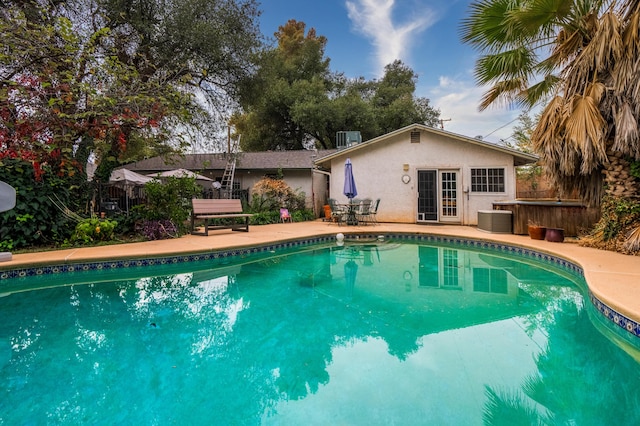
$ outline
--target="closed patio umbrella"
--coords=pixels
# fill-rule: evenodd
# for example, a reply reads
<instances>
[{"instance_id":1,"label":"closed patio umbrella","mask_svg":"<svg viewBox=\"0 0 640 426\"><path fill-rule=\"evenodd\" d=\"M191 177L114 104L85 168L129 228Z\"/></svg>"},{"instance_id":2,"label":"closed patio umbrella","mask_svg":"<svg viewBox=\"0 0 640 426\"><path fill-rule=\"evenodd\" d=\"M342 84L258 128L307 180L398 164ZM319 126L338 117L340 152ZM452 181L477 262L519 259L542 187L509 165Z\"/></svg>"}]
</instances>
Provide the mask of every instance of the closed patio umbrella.
<instances>
[{"instance_id":1,"label":"closed patio umbrella","mask_svg":"<svg viewBox=\"0 0 640 426\"><path fill-rule=\"evenodd\" d=\"M349 200L353 199L358 194L355 181L353 176L352 165L351 161L348 157L345 163L345 177L343 193Z\"/></svg>"},{"instance_id":2,"label":"closed patio umbrella","mask_svg":"<svg viewBox=\"0 0 640 426\"><path fill-rule=\"evenodd\" d=\"M344 270L345 278L347 286L347 294L349 298L352 298L355 285L356 277L358 271L358 267L357 263L352 260L350 260L344 264Z\"/></svg>"}]
</instances>

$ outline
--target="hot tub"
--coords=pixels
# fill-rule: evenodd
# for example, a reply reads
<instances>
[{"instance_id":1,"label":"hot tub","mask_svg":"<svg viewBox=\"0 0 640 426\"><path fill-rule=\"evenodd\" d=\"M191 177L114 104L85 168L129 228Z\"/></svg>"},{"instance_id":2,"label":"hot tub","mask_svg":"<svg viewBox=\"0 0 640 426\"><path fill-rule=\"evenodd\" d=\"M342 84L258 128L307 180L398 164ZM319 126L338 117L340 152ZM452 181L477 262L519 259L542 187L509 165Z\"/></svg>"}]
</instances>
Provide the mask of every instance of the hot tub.
<instances>
[{"instance_id":1,"label":"hot tub","mask_svg":"<svg viewBox=\"0 0 640 426\"><path fill-rule=\"evenodd\" d=\"M532 222L546 227L564 229L564 236L577 236L580 231L589 229L599 220L600 214L599 209L588 207L578 201L530 200L515 200L513 201L494 202L493 205L494 210L509 211L513 212L513 233L523 235L528 234L528 224Z\"/></svg>"}]
</instances>

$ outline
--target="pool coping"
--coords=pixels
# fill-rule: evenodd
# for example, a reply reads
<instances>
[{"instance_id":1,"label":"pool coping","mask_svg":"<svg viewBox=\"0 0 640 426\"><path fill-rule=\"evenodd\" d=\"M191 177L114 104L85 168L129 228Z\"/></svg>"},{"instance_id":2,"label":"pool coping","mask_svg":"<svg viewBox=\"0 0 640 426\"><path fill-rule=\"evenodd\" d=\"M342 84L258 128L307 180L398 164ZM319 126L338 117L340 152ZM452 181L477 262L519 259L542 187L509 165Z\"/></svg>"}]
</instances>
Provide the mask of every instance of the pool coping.
<instances>
[{"instance_id":1,"label":"pool coping","mask_svg":"<svg viewBox=\"0 0 640 426\"><path fill-rule=\"evenodd\" d=\"M14 255L11 261L0 263L0 293L3 280L13 277L63 273L72 271L135 266L152 266L159 264L188 262L210 258L243 255L256 252L263 247L262 251L291 247L325 241L332 241L337 233L348 235L402 234L418 237L432 236L447 241L471 241L482 249L482 244L496 244L508 251L530 251L531 255L551 259L559 265L580 272L587 284L589 299L598 312L611 323L636 337L640 337L640 257L588 248L569 243L554 243L532 240L527 237L508 234L495 234L483 232L472 226L430 226L410 224L381 224L375 227L367 226L347 227L317 221L299 223L252 226L250 233L237 233L229 231L214 232L208 237L187 235L175 240L165 240Z\"/></svg>"}]
</instances>

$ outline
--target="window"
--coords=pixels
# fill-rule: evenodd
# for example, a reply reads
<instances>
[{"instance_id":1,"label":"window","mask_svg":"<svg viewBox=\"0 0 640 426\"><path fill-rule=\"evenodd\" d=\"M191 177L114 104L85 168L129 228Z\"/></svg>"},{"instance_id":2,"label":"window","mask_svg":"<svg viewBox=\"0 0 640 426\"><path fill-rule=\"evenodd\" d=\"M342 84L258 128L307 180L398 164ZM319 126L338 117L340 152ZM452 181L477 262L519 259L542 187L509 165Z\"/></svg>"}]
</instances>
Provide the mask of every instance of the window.
<instances>
[{"instance_id":1,"label":"window","mask_svg":"<svg viewBox=\"0 0 640 426\"><path fill-rule=\"evenodd\" d=\"M410 142L413 143L420 143L420 132L418 131L412 131L410 134Z\"/></svg>"},{"instance_id":2,"label":"window","mask_svg":"<svg viewBox=\"0 0 640 426\"><path fill-rule=\"evenodd\" d=\"M471 192L505 192L505 173L504 168L473 168L471 171Z\"/></svg>"},{"instance_id":3,"label":"window","mask_svg":"<svg viewBox=\"0 0 640 426\"><path fill-rule=\"evenodd\" d=\"M447 288L459 287L459 274L458 276L459 269L458 254L458 250L450 249L443 249L443 281L444 279L443 286Z\"/></svg>"},{"instance_id":4,"label":"window","mask_svg":"<svg viewBox=\"0 0 640 426\"><path fill-rule=\"evenodd\" d=\"M508 294L508 284L506 271L500 269L484 268L473 268L473 291L478 292L504 294Z\"/></svg>"}]
</instances>

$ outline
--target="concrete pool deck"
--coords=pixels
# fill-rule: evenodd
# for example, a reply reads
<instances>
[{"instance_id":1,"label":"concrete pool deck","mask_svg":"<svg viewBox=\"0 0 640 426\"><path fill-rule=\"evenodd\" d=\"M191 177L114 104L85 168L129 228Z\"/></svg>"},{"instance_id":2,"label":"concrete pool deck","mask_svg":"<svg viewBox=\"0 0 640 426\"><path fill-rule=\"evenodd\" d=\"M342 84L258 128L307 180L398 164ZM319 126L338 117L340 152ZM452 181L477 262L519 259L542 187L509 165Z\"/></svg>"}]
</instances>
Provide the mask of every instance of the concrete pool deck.
<instances>
[{"instance_id":1,"label":"concrete pool deck","mask_svg":"<svg viewBox=\"0 0 640 426\"><path fill-rule=\"evenodd\" d=\"M251 226L248 233L228 230L210 231L209 237L188 235L177 239L132 243L97 247L77 248L34 253L14 254L11 261L0 262L0 270L8 270L40 265L129 258L151 257L202 252L237 247L247 247L282 241L325 235L365 233L418 233L483 240L529 248L570 260L583 268L585 278L593 295L610 307L634 321L640 323L640 256L632 256L580 246L573 242L556 243L531 239L527 236L507 234L494 234L481 231L471 226L402 224L385 222L375 226L340 226L318 220L311 222L287 223Z\"/></svg>"}]
</instances>

